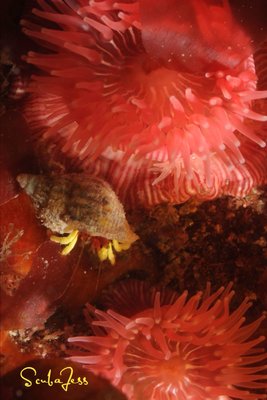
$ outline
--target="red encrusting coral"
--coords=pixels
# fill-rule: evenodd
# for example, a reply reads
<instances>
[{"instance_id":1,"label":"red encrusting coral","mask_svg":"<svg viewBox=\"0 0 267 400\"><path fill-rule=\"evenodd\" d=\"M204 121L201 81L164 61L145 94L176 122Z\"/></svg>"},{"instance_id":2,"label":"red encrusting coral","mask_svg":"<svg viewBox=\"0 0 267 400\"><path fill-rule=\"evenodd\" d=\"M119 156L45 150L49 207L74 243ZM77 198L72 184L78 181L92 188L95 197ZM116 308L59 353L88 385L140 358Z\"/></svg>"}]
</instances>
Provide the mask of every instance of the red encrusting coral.
<instances>
[{"instance_id":1,"label":"red encrusting coral","mask_svg":"<svg viewBox=\"0 0 267 400\"><path fill-rule=\"evenodd\" d=\"M204 47L209 55L201 54L201 69L206 68L205 72L195 73L184 71L185 65L180 70L174 62L167 66L165 59L155 57L155 51L150 55L149 46L152 46L153 38L147 39L147 11L143 1L118 2L113 0L106 1L60 0L55 3L47 1L38 1L40 9L34 8L32 22L22 20L23 32L50 50L42 53L29 52L25 60L43 72L33 76L29 88L32 96L25 109L25 115L32 129L70 157L83 169L90 170L108 179L118 193L128 201L128 187L133 186L134 201L147 205L155 204L164 201L181 202L191 196L203 198L213 198L219 194L244 195L254 186L264 183L266 178L266 168L265 133L261 126L267 118L254 110L254 101L266 97L267 92L256 90L257 79L252 55L243 59L249 48L248 40L232 17L227 0L221 5L214 5L211 1L187 2L192 16L182 24L174 26L169 11L161 23L165 26L166 34L174 31L178 42L184 39L194 41L198 30L201 34L199 41L194 44L196 51ZM203 14L207 9L212 18L213 27L220 38L224 33L224 25L231 26L236 34L233 40L231 68L225 66L227 49L210 37L210 32L204 30ZM218 68L214 72L214 63L210 55L213 47ZM155 32L154 41L158 47L161 36ZM199 53L194 57L191 46L189 50L193 61L198 58ZM193 20L194 30L189 29ZM225 40L229 43L229 32Z\"/></svg>"},{"instance_id":2,"label":"red encrusting coral","mask_svg":"<svg viewBox=\"0 0 267 400\"><path fill-rule=\"evenodd\" d=\"M266 352L257 345L265 339L254 335L263 319L263 316L244 326L245 314L251 305L247 298L233 311L229 305L234 295L230 283L226 288L222 287L212 294L208 284L204 294L200 292L188 299L186 291L179 296L166 290L161 293L155 289L149 290L148 285L137 281L120 282L106 302L114 306L106 312L87 305L86 315L95 336L75 337L68 340L78 348L72 351L71 360L82 364L91 371L106 378L125 393L129 399L135 400L148 399L188 399L197 400L206 399L215 400L232 398L246 400L266 399L267 375L263 373L267 367L264 362L267 358Z\"/></svg>"}]
</instances>

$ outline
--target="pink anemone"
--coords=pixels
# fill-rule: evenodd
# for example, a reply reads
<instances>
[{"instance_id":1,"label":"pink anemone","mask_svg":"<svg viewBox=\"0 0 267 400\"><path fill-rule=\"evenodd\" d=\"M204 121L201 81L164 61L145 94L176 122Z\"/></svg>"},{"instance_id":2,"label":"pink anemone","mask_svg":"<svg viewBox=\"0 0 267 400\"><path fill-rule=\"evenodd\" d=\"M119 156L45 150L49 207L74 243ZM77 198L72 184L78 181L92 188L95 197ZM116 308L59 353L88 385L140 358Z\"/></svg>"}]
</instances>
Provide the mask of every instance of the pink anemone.
<instances>
[{"instance_id":1,"label":"pink anemone","mask_svg":"<svg viewBox=\"0 0 267 400\"><path fill-rule=\"evenodd\" d=\"M25 34L38 41L47 50L41 53L29 52L25 60L39 69L40 73L33 75L28 89L32 96L25 110L25 115L32 130L75 161L80 167L106 178L127 203L150 205L164 201L181 202L192 196L207 199L223 194L242 196L249 192L251 188L266 181L266 131L262 126L267 120L267 116L257 112L255 103L267 96L267 90L257 91L257 78L249 41L245 34L233 19L228 2L219 5L209 1L189 1L183 10L179 4L186 3L169 0L169 7L162 7L163 2L159 0L153 14L154 20L159 22L158 31L147 7L147 1L81 0L58 0L54 2L38 0L39 7L32 10L34 17L31 22L23 20L22 24ZM188 50L183 44L185 39L190 45ZM164 51L158 54L158 50L163 47Z\"/></svg>"},{"instance_id":2,"label":"pink anemone","mask_svg":"<svg viewBox=\"0 0 267 400\"><path fill-rule=\"evenodd\" d=\"M257 345L265 339L254 335L264 318L263 316L248 324L244 324L245 319L244 315L251 305L247 297L234 311L230 306L234 293L231 289L231 284L211 294L209 284L204 294L200 292L188 299L186 291L179 296L175 293L150 289L146 284L136 281L121 282L113 291L107 303L114 305L106 312L87 306L86 315L95 336L70 337L69 342L76 346L71 359L98 375L105 377L126 394L129 400L169 400L173 399L186 400L228 400L233 398L243 400L257 400L266 398L267 376L264 372L267 368L263 361L267 359L267 353Z\"/></svg>"}]
</instances>

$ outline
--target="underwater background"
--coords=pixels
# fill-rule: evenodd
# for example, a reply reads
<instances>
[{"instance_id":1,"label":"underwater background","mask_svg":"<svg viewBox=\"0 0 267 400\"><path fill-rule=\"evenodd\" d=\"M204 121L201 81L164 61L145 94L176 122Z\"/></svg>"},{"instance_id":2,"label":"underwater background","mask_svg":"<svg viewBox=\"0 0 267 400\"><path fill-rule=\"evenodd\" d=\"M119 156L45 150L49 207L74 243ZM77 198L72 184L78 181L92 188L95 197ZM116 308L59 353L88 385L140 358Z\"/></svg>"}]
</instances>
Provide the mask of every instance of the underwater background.
<instances>
[{"instance_id":1,"label":"underwater background","mask_svg":"<svg viewBox=\"0 0 267 400\"><path fill-rule=\"evenodd\" d=\"M164 374L161 398L156 395L133 393L126 384L134 386L135 375L122 387L110 373L105 375L95 362L83 369L84 361L74 362L81 355L69 342L69 338L105 335L109 330L94 332L94 311L86 312L85 304L90 304L101 310L113 309L130 319L146 308L156 310L154 294L148 299L144 296L154 287L165 296L165 292L175 293L172 299L188 290L188 300L200 291L205 292L207 283L211 282L211 294L233 282L234 295L230 309L233 313L245 299L251 305L246 312L246 325L266 315L267 303L267 194L266 190L267 168L266 147L245 140L243 146L250 175L246 182L240 171L240 187L227 176L221 184L221 168L216 176L218 187L209 195L203 190L202 168L198 184L188 184L187 177L191 167L182 169L178 196L171 177L160 181L160 191L156 190L146 163L126 167L119 157L114 159L101 148L111 130L102 116L97 115L104 127L104 133L96 147L99 157L80 158L71 133L67 129L60 139L60 129L48 131L49 140L43 139L59 109L41 119L43 99L34 85L32 75L41 76L38 63L22 57L30 51L48 54L38 37L36 41L21 32L20 19L30 20L25 29L39 32L37 17L31 22L31 8L44 8L48 13L59 4L75 8L76 1L57 2L8 0L1 4L1 38L0 157L1 173L0 192L1 334L1 391L6 399L114 399L165 399L185 398L164 386L164 379L168 382L169 366ZM129 248L116 249L117 236L93 235L91 230L78 227L79 237L73 250L66 256L61 255L62 245L51 240L51 235L61 233L44 224L44 212L38 220L33 202L17 181L18 174L28 174L38 176L59 176L73 174L82 174L84 180L89 175L96 175L108 182L112 191L122 206L123 229L129 228L135 236ZM252 37L256 71L259 79L256 91L267 91L267 76L266 23L263 16L264 2L231 1L231 10L248 37ZM60 385L34 385L26 388L19 373L26 366L32 366L44 380L51 368L53 376L58 377L61 370L71 365L76 377L86 375L89 385L70 385L66 393ZM244 394L244 399L266 399L266 360L254 358L253 366L247 375L262 374L246 387L241 379L241 386L233 380L233 386L252 392ZM158 49L154 49L149 37L148 41L153 57L148 71L165 67L164 53L161 60L153 60ZM251 330L251 340L266 335L267 325L263 317L260 325ZM266 120L256 122L256 131L262 141L266 140ZM267 115L266 95L255 104L256 113ZM115 200L110 201L108 218L115 227L117 221ZM107 200L104 196L90 203L93 210L91 219ZM137 148L140 161L147 150L137 139L130 143ZM213 393L211 399L243 398L227 393ZM146 282L136 289L137 299L131 299L131 282ZM70 195L61 201L72 204L83 204ZM111 145L115 148L120 132L115 131L114 137L110 134ZM205 389L200 389L193 398L199 400L206 397ZM52 190L50 181L41 189L49 195ZM203 65L211 71L215 68L208 58ZM119 151L125 151L124 134L118 147ZM134 121L136 113L129 110L129 125ZM220 6L223 2L203 1L210 6ZM266 341L262 337L261 353L266 354ZM103 13L115 1L103 2ZM124 286L130 296L117 294ZM152 117L145 114L144 119L148 127ZM153 345L159 350L161 341L158 337ZM80 115L82 129L84 114L74 114L77 121ZM144 10L150 5L147 1L140 1ZM190 389L182 389L180 395L190 394ZM186 72L192 74L192 66L185 66ZM88 345L91 354L100 352ZM178 68L174 59L175 67L166 67L168 71ZM64 21L58 21L59 26L64 30ZM50 21L47 26L54 29L54 22ZM152 33L157 35L157 31L152 23ZM65 138L67 151L62 150ZM47 204L43 209L53 212ZM71 89L67 94L62 97L69 99ZM80 187L82 199L85 189ZM139 2L125 1L126 5ZM89 2L79 1L85 7ZM149 12L145 11L150 25ZM90 98L94 99L95 87ZM155 386L158 378L153 376ZM231 183L224 186L226 179ZM175 1L169 1L171 8Z\"/></svg>"}]
</instances>

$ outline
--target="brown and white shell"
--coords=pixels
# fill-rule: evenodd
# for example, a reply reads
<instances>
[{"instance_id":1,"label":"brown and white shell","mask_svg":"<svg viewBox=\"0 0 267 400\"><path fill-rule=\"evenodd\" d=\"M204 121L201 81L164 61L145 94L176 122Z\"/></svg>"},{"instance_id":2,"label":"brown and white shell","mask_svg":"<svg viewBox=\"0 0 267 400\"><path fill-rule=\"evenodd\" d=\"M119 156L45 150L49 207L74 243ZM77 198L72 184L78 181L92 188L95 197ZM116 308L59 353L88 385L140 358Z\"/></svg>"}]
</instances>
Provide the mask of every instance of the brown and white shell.
<instances>
[{"instance_id":1,"label":"brown and white shell","mask_svg":"<svg viewBox=\"0 0 267 400\"><path fill-rule=\"evenodd\" d=\"M22 188L32 199L37 216L45 226L55 233L63 234L72 230L77 230L88 233L91 236L99 236L108 239L130 244L139 238L131 229L127 221L123 207L114 191L108 183L103 180L84 173L73 173L69 174L55 176L23 174L18 175L17 180Z\"/></svg>"}]
</instances>

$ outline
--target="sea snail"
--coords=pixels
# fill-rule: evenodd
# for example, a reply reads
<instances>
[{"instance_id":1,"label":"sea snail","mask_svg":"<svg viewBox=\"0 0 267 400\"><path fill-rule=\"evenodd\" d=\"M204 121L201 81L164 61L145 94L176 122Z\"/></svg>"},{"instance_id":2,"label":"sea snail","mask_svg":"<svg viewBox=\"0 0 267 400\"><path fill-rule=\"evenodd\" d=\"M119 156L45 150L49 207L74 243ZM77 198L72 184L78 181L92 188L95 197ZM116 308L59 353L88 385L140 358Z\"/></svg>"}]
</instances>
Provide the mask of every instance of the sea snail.
<instances>
[{"instance_id":1,"label":"sea snail","mask_svg":"<svg viewBox=\"0 0 267 400\"><path fill-rule=\"evenodd\" d=\"M127 221L123 207L117 196L108 183L103 180L84 173L73 173L71 174L59 175L55 176L41 175L21 174L17 176L17 180L21 187L31 198L38 218L41 219L43 225L49 229L55 234L49 238L53 241L65 245L62 254L67 255L74 247L78 239L79 232L83 232L93 237L101 237L110 241L107 246L100 248L98 255L101 261L109 259L112 264L116 263L113 250L119 251L128 249L132 243L139 238L132 230Z\"/></svg>"}]
</instances>

